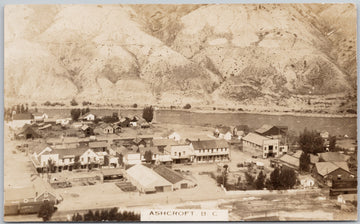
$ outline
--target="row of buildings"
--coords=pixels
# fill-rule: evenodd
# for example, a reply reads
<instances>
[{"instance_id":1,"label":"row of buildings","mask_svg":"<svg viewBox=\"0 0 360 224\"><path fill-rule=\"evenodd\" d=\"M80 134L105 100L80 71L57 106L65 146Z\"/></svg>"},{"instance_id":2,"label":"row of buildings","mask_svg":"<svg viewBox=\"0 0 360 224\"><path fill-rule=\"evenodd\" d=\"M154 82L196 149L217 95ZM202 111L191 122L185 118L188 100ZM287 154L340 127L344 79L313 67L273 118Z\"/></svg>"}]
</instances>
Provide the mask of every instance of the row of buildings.
<instances>
[{"instance_id":1,"label":"row of buildings","mask_svg":"<svg viewBox=\"0 0 360 224\"><path fill-rule=\"evenodd\" d=\"M164 164L181 163L200 163L230 161L230 151L229 144L224 140L197 140L193 141L189 140L185 143L181 144L173 139L154 139L150 136L122 137L114 135L98 139L94 137L82 138L77 138L47 139L47 142L40 145L32 150L32 154L31 159L38 172L48 172L50 165L53 173L55 171L59 172L66 170L96 168L103 166L117 167L122 164L131 165L146 163Z\"/></svg>"}]
</instances>

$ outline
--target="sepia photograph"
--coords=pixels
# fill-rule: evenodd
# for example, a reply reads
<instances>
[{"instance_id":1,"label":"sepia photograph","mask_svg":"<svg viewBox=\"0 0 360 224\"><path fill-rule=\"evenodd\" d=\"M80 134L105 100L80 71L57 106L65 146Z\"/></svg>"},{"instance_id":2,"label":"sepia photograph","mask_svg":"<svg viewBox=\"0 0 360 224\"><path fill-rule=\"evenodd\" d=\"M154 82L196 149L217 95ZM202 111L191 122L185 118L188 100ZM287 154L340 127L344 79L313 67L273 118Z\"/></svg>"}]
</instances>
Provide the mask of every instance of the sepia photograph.
<instances>
[{"instance_id":1,"label":"sepia photograph","mask_svg":"<svg viewBox=\"0 0 360 224\"><path fill-rule=\"evenodd\" d=\"M357 219L357 14L356 3L310 4L42 4L5 5L4 10L4 201L4 222L37 222L222 221L353 221Z\"/></svg>"}]
</instances>

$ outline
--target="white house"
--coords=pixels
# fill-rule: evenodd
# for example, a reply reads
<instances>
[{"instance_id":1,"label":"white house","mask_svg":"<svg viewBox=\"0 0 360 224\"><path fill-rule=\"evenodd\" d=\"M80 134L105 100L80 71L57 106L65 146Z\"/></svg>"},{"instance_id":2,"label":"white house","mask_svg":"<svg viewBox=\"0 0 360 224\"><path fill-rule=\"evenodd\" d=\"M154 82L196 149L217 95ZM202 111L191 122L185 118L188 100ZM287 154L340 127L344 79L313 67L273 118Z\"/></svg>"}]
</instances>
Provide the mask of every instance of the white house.
<instances>
[{"instance_id":1,"label":"white house","mask_svg":"<svg viewBox=\"0 0 360 224\"><path fill-rule=\"evenodd\" d=\"M140 153L129 153L125 155L124 154L123 160L124 164L134 165L139 164L141 164L142 160L141 162L141 157Z\"/></svg>"},{"instance_id":2,"label":"white house","mask_svg":"<svg viewBox=\"0 0 360 224\"><path fill-rule=\"evenodd\" d=\"M179 141L181 140L181 136L176 132L174 132L167 137L170 139L172 139L178 142Z\"/></svg>"},{"instance_id":3,"label":"white house","mask_svg":"<svg viewBox=\"0 0 360 224\"><path fill-rule=\"evenodd\" d=\"M95 119L95 115L90 113L85 113L87 114L82 115L79 119L87 121L94 121Z\"/></svg>"},{"instance_id":4,"label":"white house","mask_svg":"<svg viewBox=\"0 0 360 224\"><path fill-rule=\"evenodd\" d=\"M9 123L10 127L15 128L20 128L24 126L26 124L32 124L33 120L33 115L30 113L22 113L18 114L14 114L12 118L12 121Z\"/></svg>"},{"instance_id":5,"label":"white house","mask_svg":"<svg viewBox=\"0 0 360 224\"><path fill-rule=\"evenodd\" d=\"M192 146L193 145L186 144L182 144L180 145L174 145L170 146L170 151L166 150L167 153L170 154L172 159L174 163L181 163L192 162L195 154L194 155L194 150Z\"/></svg>"},{"instance_id":6,"label":"white house","mask_svg":"<svg viewBox=\"0 0 360 224\"><path fill-rule=\"evenodd\" d=\"M44 121L44 120L49 118L47 114L45 113L44 113L37 112L33 114L35 122L39 122Z\"/></svg>"}]
</instances>

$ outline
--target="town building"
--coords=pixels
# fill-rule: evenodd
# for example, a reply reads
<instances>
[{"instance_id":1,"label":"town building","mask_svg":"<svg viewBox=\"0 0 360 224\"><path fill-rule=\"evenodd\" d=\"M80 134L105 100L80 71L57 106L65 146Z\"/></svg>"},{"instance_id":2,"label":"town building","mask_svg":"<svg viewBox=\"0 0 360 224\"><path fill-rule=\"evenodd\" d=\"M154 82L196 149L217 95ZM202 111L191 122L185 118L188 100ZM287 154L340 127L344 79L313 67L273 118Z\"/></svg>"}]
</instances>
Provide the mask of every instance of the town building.
<instances>
[{"instance_id":1,"label":"town building","mask_svg":"<svg viewBox=\"0 0 360 224\"><path fill-rule=\"evenodd\" d=\"M338 202L342 204L353 203L355 203L353 202L357 203L357 194L340 194L339 196L338 194L337 201Z\"/></svg>"},{"instance_id":2,"label":"town building","mask_svg":"<svg viewBox=\"0 0 360 224\"><path fill-rule=\"evenodd\" d=\"M48 163L52 163L52 172L62 172L63 170L67 170L71 171L76 168L76 163L78 163L79 168L86 169L92 167L96 168L103 164L103 159L102 155L99 155L89 148L88 147L66 148L57 148L48 146L39 153L35 152L31 157L31 159L38 173L48 172L46 171L50 168Z\"/></svg>"},{"instance_id":3,"label":"town building","mask_svg":"<svg viewBox=\"0 0 360 224\"><path fill-rule=\"evenodd\" d=\"M230 160L230 151L228 143L224 140L199 140L195 141L191 141L190 145L194 150L194 157L193 161L196 163L217 162Z\"/></svg>"},{"instance_id":4,"label":"town building","mask_svg":"<svg viewBox=\"0 0 360 224\"><path fill-rule=\"evenodd\" d=\"M314 168L313 171L314 177L319 181L331 187L333 179L334 180L352 179L355 177L354 176L349 170L348 164L345 162L319 162L317 163L316 163Z\"/></svg>"},{"instance_id":5,"label":"town building","mask_svg":"<svg viewBox=\"0 0 360 224\"><path fill-rule=\"evenodd\" d=\"M30 139L41 138L41 135L36 131L35 131L33 127L27 124L25 124L21 129L14 134L15 139Z\"/></svg>"},{"instance_id":6,"label":"town building","mask_svg":"<svg viewBox=\"0 0 360 224\"><path fill-rule=\"evenodd\" d=\"M350 157L350 156L342 154L343 153L335 152L326 152L322 153L318 153L320 163L321 162L347 162Z\"/></svg>"},{"instance_id":7,"label":"town building","mask_svg":"<svg viewBox=\"0 0 360 224\"><path fill-rule=\"evenodd\" d=\"M171 133L168 137L168 139L172 139L178 142L181 140L181 136L176 132Z\"/></svg>"},{"instance_id":8,"label":"town building","mask_svg":"<svg viewBox=\"0 0 360 224\"><path fill-rule=\"evenodd\" d=\"M259 128L255 130L255 134L256 133L260 135L265 136L272 139L280 139L287 134L288 131L288 127L284 126L277 126L265 124Z\"/></svg>"},{"instance_id":9,"label":"town building","mask_svg":"<svg viewBox=\"0 0 360 224\"><path fill-rule=\"evenodd\" d=\"M195 182L189 178L184 177L183 175L167 167L163 166L158 166L153 169L153 170L168 181L173 184L173 188L174 190L181 189L191 188L196 186Z\"/></svg>"},{"instance_id":10,"label":"town building","mask_svg":"<svg viewBox=\"0 0 360 224\"><path fill-rule=\"evenodd\" d=\"M90 113L87 113L79 117L79 120L88 121L94 121L96 117L94 114Z\"/></svg>"},{"instance_id":11,"label":"town building","mask_svg":"<svg viewBox=\"0 0 360 224\"><path fill-rule=\"evenodd\" d=\"M127 179L135 186L136 186L139 191L143 193L167 192L174 190L173 189L173 184L161 176L153 170L143 165L137 164L139 165L135 165L128 169L126 171L124 174Z\"/></svg>"},{"instance_id":12,"label":"town building","mask_svg":"<svg viewBox=\"0 0 360 224\"><path fill-rule=\"evenodd\" d=\"M287 153L289 147L285 146L280 146L280 143L278 139L273 139L254 133L249 133L249 134L242 138L243 146L243 150L246 151L253 153L256 153L260 155L264 158L273 157L278 157L282 155Z\"/></svg>"},{"instance_id":13,"label":"town building","mask_svg":"<svg viewBox=\"0 0 360 224\"><path fill-rule=\"evenodd\" d=\"M49 118L47 114L46 113L36 112L37 113L33 113L35 123L36 122L43 122L44 120Z\"/></svg>"},{"instance_id":14,"label":"town building","mask_svg":"<svg viewBox=\"0 0 360 224\"><path fill-rule=\"evenodd\" d=\"M32 181L30 186L22 187L24 188L20 188L4 189L4 215L15 215L22 214L37 213L39 210L41 202L42 203L45 201L49 201L50 203L55 204L59 203L62 199L60 195L55 192L47 182L36 176Z\"/></svg>"},{"instance_id":15,"label":"town building","mask_svg":"<svg viewBox=\"0 0 360 224\"><path fill-rule=\"evenodd\" d=\"M181 144L177 145L172 145L170 148L170 150L164 151L168 154L172 156L171 157L174 163L184 163L193 162L195 154L194 150L191 144Z\"/></svg>"},{"instance_id":16,"label":"town building","mask_svg":"<svg viewBox=\"0 0 360 224\"><path fill-rule=\"evenodd\" d=\"M34 118L32 114L30 113L18 113L20 114L15 114L12 116L12 120L9 124L11 128L20 128L27 124L29 125L33 123L33 118Z\"/></svg>"}]
</instances>

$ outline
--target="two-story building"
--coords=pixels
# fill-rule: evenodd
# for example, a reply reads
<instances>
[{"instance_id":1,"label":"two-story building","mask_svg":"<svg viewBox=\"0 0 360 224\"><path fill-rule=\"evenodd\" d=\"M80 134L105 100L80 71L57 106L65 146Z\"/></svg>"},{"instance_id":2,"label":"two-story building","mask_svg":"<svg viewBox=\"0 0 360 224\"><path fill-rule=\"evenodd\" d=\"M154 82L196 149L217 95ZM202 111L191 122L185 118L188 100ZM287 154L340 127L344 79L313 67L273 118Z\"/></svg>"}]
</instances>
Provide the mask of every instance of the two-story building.
<instances>
[{"instance_id":1,"label":"two-story building","mask_svg":"<svg viewBox=\"0 0 360 224\"><path fill-rule=\"evenodd\" d=\"M73 169L80 168L87 169L91 163L94 167L98 167L103 164L103 158L91 149L87 147L67 148L56 148L52 146L46 146L40 153L36 152L30 157L35 167L39 173L47 172L48 170L51 172L60 172L64 170L72 171Z\"/></svg>"},{"instance_id":2,"label":"two-story building","mask_svg":"<svg viewBox=\"0 0 360 224\"><path fill-rule=\"evenodd\" d=\"M242 138L243 148L244 151L246 151L250 152L254 154L262 154L260 155L264 158L273 157L278 157L282 155L287 153L287 146L280 146L280 142L279 139L273 139L254 133L249 133L249 134Z\"/></svg>"},{"instance_id":3,"label":"two-story building","mask_svg":"<svg viewBox=\"0 0 360 224\"><path fill-rule=\"evenodd\" d=\"M190 145L194 150L194 157L193 162L198 163L215 162L226 161L230 160L230 151L228 143L224 140L198 140L196 141L191 141Z\"/></svg>"},{"instance_id":4,"label":"two-story building","mask_svg":"<svg viewBox=\"0 0 360 224\"><path fill-rule=\"evenodd\" d=\"M194 156L195 154L192 145L188 144L181 144L177 145L172 145L170 148L170 150L165 150L166 153L170 155L174 163L184 163L193 162Z\"/></svg>"}]
</instances>

